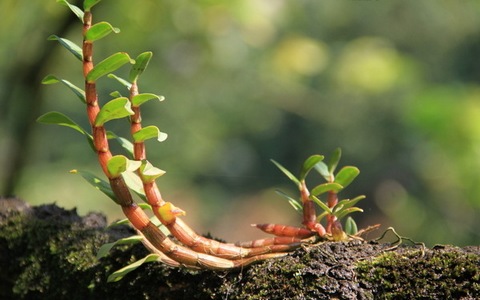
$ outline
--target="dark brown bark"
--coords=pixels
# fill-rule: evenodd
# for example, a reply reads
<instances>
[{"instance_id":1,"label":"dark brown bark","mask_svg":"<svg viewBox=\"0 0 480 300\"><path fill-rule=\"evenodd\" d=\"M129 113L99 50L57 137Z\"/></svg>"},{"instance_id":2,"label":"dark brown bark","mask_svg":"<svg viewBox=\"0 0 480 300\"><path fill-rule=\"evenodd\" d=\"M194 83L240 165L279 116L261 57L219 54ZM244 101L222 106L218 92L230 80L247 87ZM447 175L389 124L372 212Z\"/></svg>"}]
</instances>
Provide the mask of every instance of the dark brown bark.
<instances>
[{"instance_id":1,"label":"dark brown bark","mask_svg":"<svg viewBox=\"0 0 480 300\"><path fill-rule=\"evenodd\" d=\"M227 272L170 268L155 262L145 264L118 282L106 283L108 274L146 255L146 251L141 244L116 247L108 257L96 260L95 255L100 245L134 233L127 225L106 230L105 216L93 213L81 218L74 211L67 211L54 205L30 207L18 199L0 199L0 295L0 299L335 299L478 299L480 295L480 246L459 248L451 246L437 246L428 250L417 246L401 246L391 251L391 245L370 242L326 243L304 247L282 258L269 260L246 268Z\"/></svg>"}]
</instances>

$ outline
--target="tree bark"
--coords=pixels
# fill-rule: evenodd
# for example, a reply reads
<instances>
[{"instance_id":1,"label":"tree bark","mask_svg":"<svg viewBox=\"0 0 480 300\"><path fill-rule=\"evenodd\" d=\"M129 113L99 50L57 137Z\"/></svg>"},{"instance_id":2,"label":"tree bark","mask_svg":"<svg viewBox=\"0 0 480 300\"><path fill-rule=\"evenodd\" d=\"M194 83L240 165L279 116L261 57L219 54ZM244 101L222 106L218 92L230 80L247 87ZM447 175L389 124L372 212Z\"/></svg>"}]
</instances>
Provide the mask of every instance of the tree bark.
<instances>
[{"instance_id":1,"label":"tree bark","mask_svg":"<svg viewBox=\"0 0 480 300\"><path fill-rule=\"evenodd\" d=\"M341 243L328 242L315 245L307 245L282 258L269 260L241 269L222 272L217 271L170 268L156 262L146 263L117 282L107 283L107 275L149 254L141 244L116 246L107 257L97 260L96 253L101 245L135 233L127 226L107 227L104 215L93 213L80 218L74 210L68 211L53 205L31 207L19 199L0 199L0 295L0 299L421 299L480 299L480 246L472 246L461 248L450 246L438 246L428 249L421 246L409 245L394 247L390 244L356 241Z\"/></svg>"}]
</instances>

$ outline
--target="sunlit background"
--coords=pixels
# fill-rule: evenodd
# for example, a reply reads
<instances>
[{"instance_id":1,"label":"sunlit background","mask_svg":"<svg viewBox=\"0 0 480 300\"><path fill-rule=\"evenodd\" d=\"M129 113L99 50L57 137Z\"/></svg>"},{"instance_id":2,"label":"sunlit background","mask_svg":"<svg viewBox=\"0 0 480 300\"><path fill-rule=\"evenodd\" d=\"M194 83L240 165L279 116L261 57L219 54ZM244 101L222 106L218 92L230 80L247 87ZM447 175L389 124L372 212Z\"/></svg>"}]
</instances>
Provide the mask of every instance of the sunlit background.
<instances>
[{"instance_id":1,"label":"sunlit background","mask_svg":"<svg viewBox=\"0 0 480 300\"><path fill-rule=\"evenodd\" d=\"M97 62L116 51L127 51L133 58L144 51L154 51L154 58L140 81L140 91L164 95L167 101L142 105L144 125L156 125L170 136L164 143L147 142L147 153L151 162L168 173L157 181L164 197L187 211L186 221L200 233L208 233L233 242L265 236L250 227L250 223L281 223L299 226L301 218L284 199L275 194L275 188L295 195L295 187L270 163L272 158L295 171L310 154L330 154L337 146L343 149L342 164L360 167L361 175L341 196L346 198L364 194L368 197L359 204L366 212L353 215L361 227L381 223L383 228L393 226L400 234L428 244L479 244L480 219L480 1L380 1L356 0L310 1L255 0L193 1L179 0L105 1L94 8L94 20L109 22L122 30L96 43L95 56ZM54 1L2 0L0 4L0 77L0 195L16 195L32 204L55 203L66 208L76 207L80 215L95 210L107 214L110 221L121 218L121 210L110 200L69 170L79 169L101 174L94 155L81 135L67 128L36 124L35 119L46 111L59 110L87 128L83 104L62 85L43 86L38 83L46 74L54 74L82 86L81 64L57 43L46 39L52 33L81 43L81 24L68 9ZM125 93L117 82L103 77L98 84L102 104L110 99L109 92L117 90ZM127 136L129 127L124 120L108 123L108 129ZM116 72L121 76L127 74L128 68Z\"/></svg>"}]
</instances>

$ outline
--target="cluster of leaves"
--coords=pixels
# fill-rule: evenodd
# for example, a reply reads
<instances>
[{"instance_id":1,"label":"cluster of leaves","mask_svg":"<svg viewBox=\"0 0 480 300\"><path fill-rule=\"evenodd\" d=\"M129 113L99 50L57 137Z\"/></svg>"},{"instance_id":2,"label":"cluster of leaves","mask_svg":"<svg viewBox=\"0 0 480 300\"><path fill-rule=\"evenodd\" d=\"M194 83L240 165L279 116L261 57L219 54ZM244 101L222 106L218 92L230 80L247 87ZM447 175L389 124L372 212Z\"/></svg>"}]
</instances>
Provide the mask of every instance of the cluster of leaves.
<instances>
[{"instance_id":1,"label":"cluster of leaves","mask_svg":"<svg viewBox=\"0 0 480 300\"><path fill-rule=\"evenodd\" d=\"M341 157L341 149L337 148L333 153L328 163L323 162L325 156L319 155L313 155L305 160L298 176L293 175L290 171L274 160L272 161L297 187L301 194L307 192L309 199L314 202L320 207L322 211L317 218L318 224L327 216L334 216L338 221L354 212L364 212L361 208L354 206L361 200L366 198L362 195L351 199L343 199L335 203L331 206L327 203L321 200L321 196L330 193L337 194L345 189L360 173L359 169L353 166L346 166L342 168L336 173L335 172ZM312 188L311 191L305 191L306 185L306 178L313 169L326 181ZM277 189L278 194L287 199L291 206L297 211L302 213L303 209L302 200L298 200ZM358 230L355 221L349 216L345 223L345 232L348 234L355 234Z\"/></svg>"},{"instance_id":2,"label":"cluster of leaves","mask_svg":"<svg viewBox=\"0 0 480 300\"><path fill-rule=\"evenodd\" d=\"M94 82L105 75L117 81L129 90L146 68L151 60L152 52L141 53L134 61L127 53L119 52L111 55L100 62L86 75L86 82ZM94 122L94 126L103 126L107 121L128 117L134 114L132 106L139 106L151 100L163 101L165 97L150 93L143 93L136 95L129 99L116 90L110 94L113 98L102 106ZM148 161L141 162L132 160L134 147L131 141L108 130L107 139L116 139L129 156L117 155L109 159L107 167L110 173L115 176L125 172L132 172L140 168L142 174L153 179L162 175L166 172L152 166ZM93 144L93 136L72 119L60 112L54 111L40 116L36 121L46 124L54 124L72 128L85 136L93 151L95 151ZM86 40L93 42L105 37L111 33L120 33L119 29L106 22L100 22L91 26L84 36ZM134 142L143 142L149 139L157 139L160 143L167 138L167 134L160 131L158 127L150 125L143 128L131 136ZM48 75L42 80L42 84L49 84L62 83L67 87L78 97L81 102L86 103L85 91L67 80L59 78L53 75ZM83 61L82 49L73 42L67 39L52 35L47 39L57 41L79 60ZM88 181L107 194L110 198L115 199L108 183L87 172L74 172L79 173ZM63 0L57 0L68 7L83 22L84 11L89 10L101 0L84 1L84 10ZM132 65L127 80L111 73L128 63ZM130 188L142 195L141 185L131 176L127 176Z\"/></svg>"}]
</instances>

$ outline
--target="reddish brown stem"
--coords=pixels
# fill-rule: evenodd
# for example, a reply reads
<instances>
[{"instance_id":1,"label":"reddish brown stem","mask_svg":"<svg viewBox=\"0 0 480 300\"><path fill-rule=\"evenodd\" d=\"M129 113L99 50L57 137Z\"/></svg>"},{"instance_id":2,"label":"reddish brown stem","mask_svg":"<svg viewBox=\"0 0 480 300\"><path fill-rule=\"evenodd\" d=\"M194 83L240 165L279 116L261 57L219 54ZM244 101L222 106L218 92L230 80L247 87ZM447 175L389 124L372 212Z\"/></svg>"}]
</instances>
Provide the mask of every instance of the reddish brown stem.
<instances>
[{"instance_id":1,"label":"reddish brown stem","mask_svg":"<svg viewBox=\"0 0 480 300\"><path fill-rule=\"evenodd\" d=\"M305 180L302 180L299 188L303 206L303 223L305 227L311 230L316 231L322 238L326 234L326 230L321 224L316 221L316 211L315 206L313 202L310 198L310 193L306 185Z\"/></svg>"},{"instance_id":2,"label":"reddish brown stem","mask_svg":"<svg viewBox=\"0 0 480 300\"><path fill-rule=\"evenodd\" d=\"M84 15L84 19L83 34L84 38L83 45L83 70L85 81L85 87L87 114L92 130L94 148L97 153L99 162L103 171L108 178L116 199L115 201L121 206L124 213L132 224L147 240L146 245L152 246L160 252L169 257L162 256L161 260L170 265L177 265L176 261L184 266L193 267L204 267L214 269L221 269L232 268L250 263L259 259L263 259L284 255L282 254L270 254L267 256L260 256L248 259L242 259L234 262L229 260L195 252L182 246L177 245L167 238L149 219L143 210L133 201L132 196L122 176L112 176L108 170L107 164L112 155L110 151L105 128L94 123L100 110L95 82L85 80L88 74L93 68L93 47L92 42L85 39L86 33L91 26L92 22L92 15L88 10ZM140 127L140 116L139 110L134 123L137 131ZM138 158L143 159L142 151L137 151Z\"/></svg>"},{"instance_id":3,"label":"reddish brown stem","mask_svg":"<svg viewBox=\"0 0 480 300\"><path fill-rule=\"evenodd\" d=\"M142 180L146 198L152 209L156 217L169 229L170 233L174 236L183 244L195 251L214 255L231 259L239 259L263 254L273 252L289 251L299 246L297 242L282 245L274 244L248 249L238 247L232 244L227 244L205 238L199 235L180 219L174 217L167 220L161 214L159 209L166 203L162 198L159 188L154 181L146 181L139 170L138 174ZM139 107L132 104L132 109L135 113L131 117L131 133L134 134L141 129L141 112ZM143 142L136 142L134 145L134 159L138 160L142 160L146 159L146 150ZM130 99L139 94L137 82L133 82L130 91Z\"/></svg>"}]
</instances>

